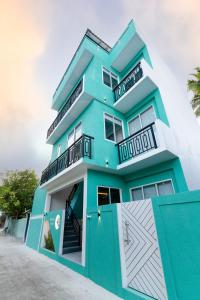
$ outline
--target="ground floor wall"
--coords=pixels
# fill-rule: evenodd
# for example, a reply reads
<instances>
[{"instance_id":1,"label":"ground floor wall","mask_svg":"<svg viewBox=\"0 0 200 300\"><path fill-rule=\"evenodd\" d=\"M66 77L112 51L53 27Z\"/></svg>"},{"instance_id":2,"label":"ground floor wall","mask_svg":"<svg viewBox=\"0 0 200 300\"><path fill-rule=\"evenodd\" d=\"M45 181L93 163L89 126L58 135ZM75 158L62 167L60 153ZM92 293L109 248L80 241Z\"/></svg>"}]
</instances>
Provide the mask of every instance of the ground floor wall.
<instances>
[{"instance_id":1,"label":"ground floor wall","mask_svg":"<svg viewBox=\"0 0 200 300\"><path fill-rule=\"evenodd\" d=\"M187 192L187 185L184 178L179 160L175 160L158 166L152 170L147 170L124 177L98 171L90 170L85 175L83 193L86 200L86 214L84 214L86 231L85 238L85 260L84 264L76 263L63 256L60 250L60 243L63 238L63 233L62 228L64 220L64 211L60 210L54 211L46 211L46 203L48 196L48 192L38 188L35 195L33 208L28 231L26 245L65 265L87 277L107 289L125 299L131 299L135 300L144 299L154 299L146 295L125 285L123 281L124 274L122 261L119 225L119 206L130 201L130 195L129 190L131 187L164 179L172 178L173 180L176 194L162 197L156 197L152 199L152 204L160 249L161 257L167 290L169 300L183 299L184 300L189 299L198 300L198 296L200 292L198 284L198 276L200 268L200 264L199 260L200 254L198 242L200 236L198 215L200 211L200 191L192 192ZM97 189L99 185L115 187L121 189L121 204L114 204L98 206L97 197ZM55 247L54 252L44 249L42 240L45 223L47 220L51 229ZM60 226L56 230L56 220L60 215Z\"/></svg>"}]
</instances>

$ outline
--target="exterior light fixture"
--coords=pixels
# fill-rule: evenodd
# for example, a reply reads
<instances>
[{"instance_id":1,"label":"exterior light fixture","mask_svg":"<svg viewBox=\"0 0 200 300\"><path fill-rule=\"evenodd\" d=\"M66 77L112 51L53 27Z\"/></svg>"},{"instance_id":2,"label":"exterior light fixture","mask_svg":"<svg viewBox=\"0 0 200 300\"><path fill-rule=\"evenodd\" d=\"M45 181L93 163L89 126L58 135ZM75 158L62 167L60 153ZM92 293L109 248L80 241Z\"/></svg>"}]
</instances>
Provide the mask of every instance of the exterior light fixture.
<instances>
[{"instance_id":1,"label":"exterior light fixture","mask_svg":"<svg viewBox=\"0 0 200 300\"><path fill-rule=\"evenodd\" d=\"M99 209L98 211L98 218L102 217L101 216L101 213Z\"/></svg>"}]
</instances>

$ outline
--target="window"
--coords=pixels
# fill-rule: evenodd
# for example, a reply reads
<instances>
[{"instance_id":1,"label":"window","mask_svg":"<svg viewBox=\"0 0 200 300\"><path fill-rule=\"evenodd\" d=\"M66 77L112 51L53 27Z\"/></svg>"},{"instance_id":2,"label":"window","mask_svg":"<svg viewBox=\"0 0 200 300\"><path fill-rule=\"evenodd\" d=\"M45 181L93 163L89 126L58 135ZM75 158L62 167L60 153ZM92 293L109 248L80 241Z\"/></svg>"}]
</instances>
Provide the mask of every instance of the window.
<instances>
[{"instance_id":1,"label":"window","mask_svg":"<svg viewBox=\"0 0 200 300\"><path fill-rule=\"evenodd\" d=\"M164 181L148 185L147 185L132 189L131 192L132 196L132 200L142 200L154 197L155 196L160 196L174 194L174 188L173 190L172 180L166 180L168 181Z\"/></svg>"},{"instance_id":2,"label":"window","mask_svg":"<svg viewBox=\"0 0 200 300\"><path fill-rule=\"evenodd\" d=\"M80 122L69 134L68 137L68 147L69 147L77 140L81 137L82 133L82 127Z\"/></svg>"},{"instance_id":3,"label":"window","mask_svg":"<svg viewBox=\"0 0 200 300\"><path fill-rule=\"evenodd\" d=\"M136 117L128 123L129 129L129 134L131 135L135 133L141 129L154 122L156 118L155 113L153 107L154 106L150 106L150 107Z\"/></svg>"},{"instance_id":4,"label":"window","mask_svg":"<svg viewBox=\"0 0 200 300\"><path fill-rule=\"evenodd\" d=\"M124 139L123 138L122 124L121 120L118 119L114 117L107 114L105 114L105 138L111 141L118 142L119 142Z\"/></svg>"},{"instance_id":5,"label":"window","mask_svg":"<svg viewBox=\"0 0 200 300\"><path fill-rule=\"evenodd\" d=\"M103 80L104 84L112 88L113 90L118 84L118 77L116 75L109 71L105 68L103 68Z\"/></svg>"},{"instance_id":6,"label":"window","mask_svg":"<svg viewBox=\"0 0 200 300\"><path fill-rule=\"evenodd\" d=\"M116 203L120 203L120 190L116 188L102 187L98 187L98 205L104 205Z\"/></svg>"},{"instance_id":7,"label":"window","mask_svg":"<svg viewBox=\"0 0 200 300\"><path fill-rule=\"evenodd\" d=\"M59 157L61 153L61 144L59 144L57 150L57 157Z\"/></svg>"}]
</instances>

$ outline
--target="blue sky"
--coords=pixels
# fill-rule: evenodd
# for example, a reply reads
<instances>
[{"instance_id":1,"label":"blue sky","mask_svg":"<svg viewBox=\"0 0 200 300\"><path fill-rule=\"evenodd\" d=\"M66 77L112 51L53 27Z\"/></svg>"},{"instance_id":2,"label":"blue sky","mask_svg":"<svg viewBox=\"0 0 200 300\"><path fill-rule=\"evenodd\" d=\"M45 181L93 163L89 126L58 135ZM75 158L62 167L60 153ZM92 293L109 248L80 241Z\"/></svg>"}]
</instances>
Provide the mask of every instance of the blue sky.
<instances>
[{"instance_id":1,"label":"blue sky","mask_svg":"<svg viewBox=\"0 0 200 300\"><path fill-rule=\"evenodd\" d=\"M0 134L1 142L0 171L14 169L33 168L39 173L49 162L51 150L51 146L45 145L46 132L55 117L55 112L50 110L52 96L85 31L89 28L112 46L132 18L151 41L162 57L177 77L183 89L186 89L186 82L190 74L200 61L200 20L199 16L200 2L196 0L150 0L96 1L46 0L37 1L23 0L2 0L0 4L0 27L1 39L0 74L1 78L0 101Z\"/></svg>"}]
</instances>

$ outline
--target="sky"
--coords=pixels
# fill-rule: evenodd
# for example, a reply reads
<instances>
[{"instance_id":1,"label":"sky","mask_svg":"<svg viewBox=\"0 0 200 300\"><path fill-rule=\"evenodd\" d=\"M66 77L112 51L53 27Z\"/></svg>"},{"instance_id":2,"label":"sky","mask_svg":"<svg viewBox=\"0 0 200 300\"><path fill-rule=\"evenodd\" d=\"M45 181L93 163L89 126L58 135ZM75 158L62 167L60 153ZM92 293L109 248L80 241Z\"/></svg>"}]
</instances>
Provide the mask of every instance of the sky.
<instances>
[{"instance_id":1,"label":"sky","mask_svg":"<svg viewBox=\"0 0 200 300\"><path fill-rule=\"evenodd\" d=\"M0 172L8 170L33 168L39 175L49 162L51 153L51 146L45 144L47 130L56 116L56 112L50 109L53 94L75 51L87 28L89 28L111 46L115 43L132 18L151 41L161 56L175 74L179 81L182 88L186 91L186 82L195 67L200 65L200 20L199 16L200 6L200 0L112 0L108 1L102 0L78 0L74 1L68 0L0 0L0 7L0 139Z\"/></svg>"}]
</instances>

